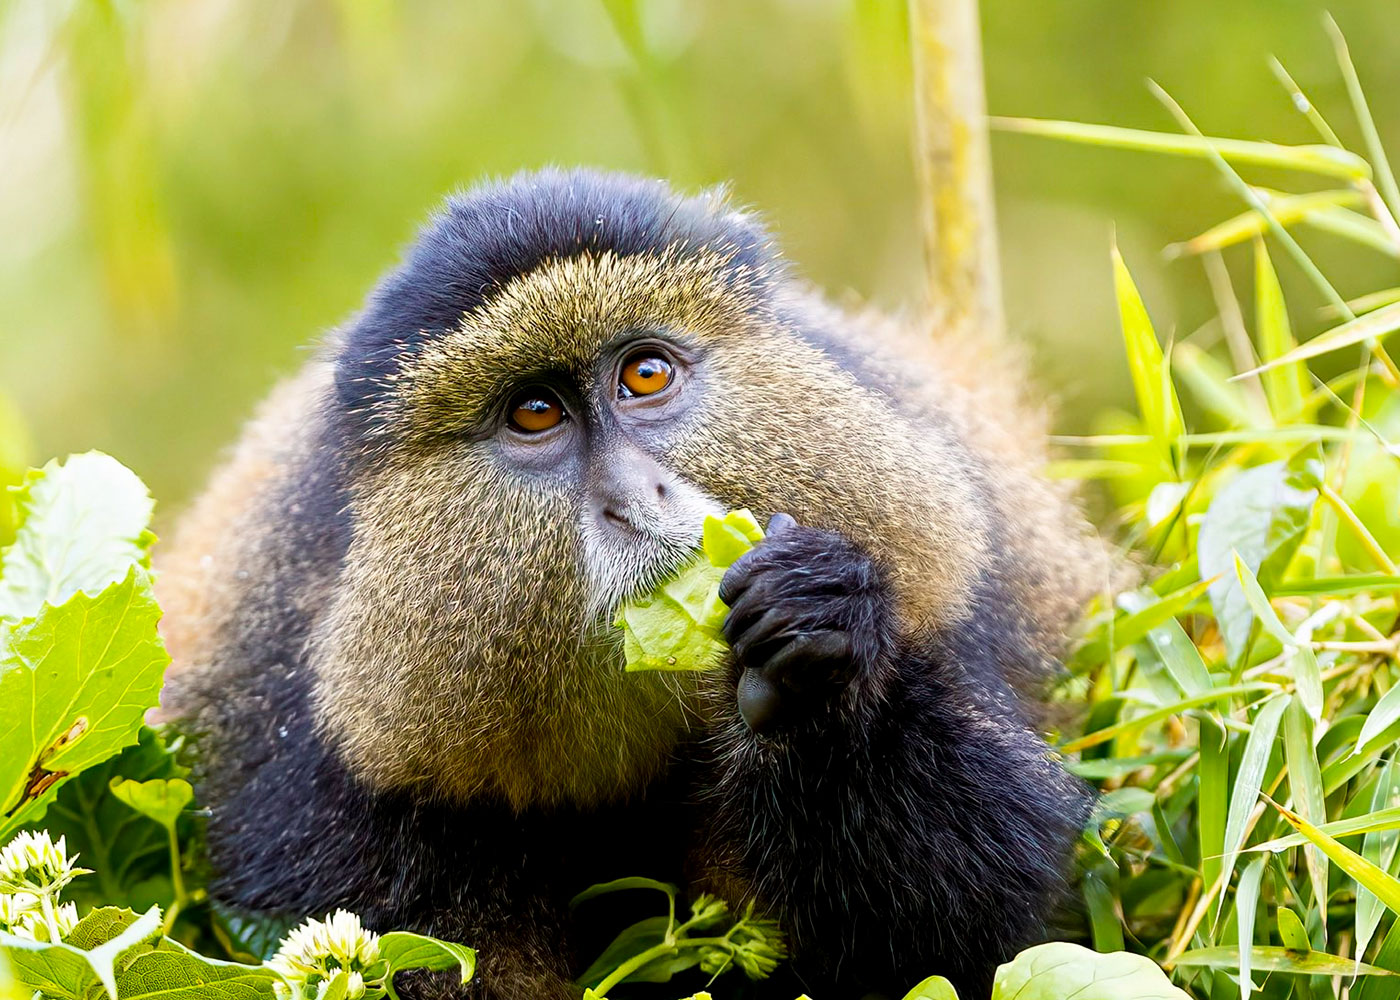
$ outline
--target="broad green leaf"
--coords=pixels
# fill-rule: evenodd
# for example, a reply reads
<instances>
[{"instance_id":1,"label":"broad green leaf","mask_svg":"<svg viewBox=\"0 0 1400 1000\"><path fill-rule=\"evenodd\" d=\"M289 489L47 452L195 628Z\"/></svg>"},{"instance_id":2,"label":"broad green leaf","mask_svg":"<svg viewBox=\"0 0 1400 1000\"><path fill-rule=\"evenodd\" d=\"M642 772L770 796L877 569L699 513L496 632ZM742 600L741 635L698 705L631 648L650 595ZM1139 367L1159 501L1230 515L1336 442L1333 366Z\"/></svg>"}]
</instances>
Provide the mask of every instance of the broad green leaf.
<instances>
[{"instance_id":1,"label":"broad green leaf","mask_svg":"<svg viewBox=\"0 0 1400 1000\"><path fill-rule=\"evenodd\" d=\"M957 992L947 979L939 976L933 976L921 982L906 994L903 1000L959 1000Z\"/></svg>"},{"instance_id":2,"label":"broad green leaf","mask_svg":"<svg viewBox=\"0 0 1400 1000\"><path fill-rule=\"evenodd\" d=\"M762 531L747 510L729 512L724 518L706 517L702 535L702 552L676 574L650 593L630 600L622 607L614 624L622 629L625 667L628 671L655 670L707 670L720 664L728 648L721 631L728 608L718 597L719 586L727 568L762 537Z\"/></svg>"},{"instance_id":3,"label":"broad green leaf","mask_svg":"<svg viewBox=\"0 0 1400 1000\"><path fill-rule=\"evenodd\" d=\"M623 929L576 981L580 985L591 988L602 982L625 962L666 941L671 922L667 917L658 916L643 919ZM682 955L670 951L660 962L649 962L629 975L625 981L668 982L676 972L699 963L698 950L688 950L690 954ZM689 963L673 969L670 964L670 959L687 959Z\"/></svg>"},{"instance_id":4,"label":"broad green leaf","mask_svg":"<svg viewBox=\"0 0 1400 1000\"><path fill-rule=\"evenodd\" d=\"M1355 962L1348 958L1317 951L1301 953L1274 946L1256 946L1250 950L1249 964L1256 970L1300 975L1353 976L1390 976L1395 974L1383 969ZM1197 949L1185 952L1173 962L1173 968L1207 967L1222 969L1239 969L1241 962L1241 952L1236 946Z\"/></svg>"},{"instance_id":5,"label":"broad green leaf","mask_svg":"<svg viewBox=\"0 0 1400 1000\"><path fill-rule=\"evenodd\" d=\"M1144 304L1116 244L1112 249L1113 274L1121 327L1132 380L1142 418L1157 444L1166 467L1174 472L1178 470L1185 427L1180 407L1163 354Z\"/></svg>"},{"instance_id":6,"label":"broad green leaf","mask_svg":"<svg viewBox=\"0 0 1400 1000\"><path fill-rule=\"evenodd\" d=\"M1275 807L1287 822L1314 844L1352 878L1371 892L1390 910L1400 914L1400 881L1324 832L1300 814L1274 802Z\"/></svg>"},{"instance_id":7,"label":"broad green leaf","mask_svg":"<svg viewBox=\"0 0 1400 1000\"><path fill-rule=\"evenodd\" d=\"M0 933L0 947L7 949L16 977L29 988L40 991L45 997L63 1000L82 1000L101 988L113 1000L121 996L116 978L118 962L126 960L139 949L146 949L159 936L161 917L159 908L154 907L139 918L128 911L106 908L95 911L84 918L69 936L67 942L43 943Z\"/></svg>"},{"instance_id":8,"label":"broad green leaf","mask_svg":"<svg viewBox=\"0 0 1400 1000\"><path fill-rule=\"evenodd\" d=\"M1299 698L1293 696L1284 714L1283 725L1286 763L1288 767L1290 788L1299 812L1311 823L1326 823L1325 793L1313 741L1313 719ZM1325 925L1328 870L1325 852L1314 846L1304 848L1305 860L1314 894L1314 900Z\"/></svg>"},{"instance_id":9,"label":"broad green leaf","mask_svg":"<svg viewBox=\"0 0 1400 1000\"><path fill-rule=\"evenodd\" d=\"M1286 697L1276 697L1266 702L1255 716L1250 733L1247 738L1231 793L1224 837L1224 856L1222 864L1225 879L1228 883L1245 838L1248 819L1258 800L1268 763L1275 743L1280 722L1290 700Z\"/></svg>"},{"instance_id":10,"label":"broad green leaf","mask_svg":"<svg viewBox=\"0 0 1400 1000\"><path fill-rule=\"evenodd\" d=\"M143 727L138 744L66 781L44 816L43 825L54 837L65 836L69 853L81 855L84 866L93 869L94 874L75 881L65 889L64 898L78 902L80 909L111 904L143 912L155 903L167 903L174 897L170 879L169 837L160 826L129 808L109 792L109 783L119 778L141 780L180 777L187 771L175 761L175 747L165 747L156 731Z\"/></svg>"},{"instance_id":11,"label":"broad green leaf","mask_svg":"<svg viewBox=\"0 0 1400 1000\"><path fill-rule=\"evenodd\" d=\"M1249 1000L1254 989L1251 973L1251 961L1260 884L1265 862L1265 858L1259 858L1247 865L1241 874L1235 895L1240 955L1239 971L1241 1000Z\"/></svg>"},{"instance_id":12,"label":"broad green leaf","mask_svg":"<svg viewBox=\"0 0 1400 1000\"><path fill-rule=\"evenodd\" d=\"M1255 286L1256 327L1260 356L1266 362L1285 355L1296 346L1292 333L1283 293L1264 242L1261 238L1255 242L1256 281ZM1271 369L1263 375L1263 385L1275 422L1287 423L1302 413L1307 391L1307 373L1302 364Z\"/></svg>"},{"instance_id":13,"label":"broad green leaf","mask_svg":"<svg viewBox=\"0 0 1400 1000\"><path fill-rule=\"evenodd\" d=\"M440 971L458 970L461 984L466 985L474 975L476 956L475 950L462 945L415 933L396 931L382 934L379 941L380 958L387 964L386 979L391 982L396 973L417 969Z\"/></svg>"},{"instance_id":14,"label":"broad green leaf","mask_svg":"<svg viewBox=\"0 0 1400 1000\"><path fill-rule=\"evenodd\" d=\"M0 558L0 617L27 618L35 616L45 604L60 605L80 591L92 596L124 578L133 562L146 567L154 536L146 529L154 506L147 489L135 475L109 456L94 452L72 456L64 463L51 461L40 470L31 470L13 493L17 536Z\"/></svg>"},{"instance_id":15,"label":"broad green leaf","mask_svg":"<svg viewBox=\"0 0 1400 1000\"><path fill-rule=\"evenodd\" d=\"M1029 948L998 968L990 1000L1096 1000L1122 1000L1128 996L1138 1000L1189 1000L1188 995L1172 985L1160 968L1147 957L1123 952L1101 954L1071 943L1055 942Z\"/></svg>"},{"instance_id":16,"label":"broad green leaf","mask_svg":"<svg viewBox=\"0 0 1400 1000\"><path fill-rule=\"evenodd\" d=\"M168 829L173 827L178 816L193 799L193 789L189 782L181 778L140 781L114 778L110 786L111 793L131 808L155 821Z\"/></svg>"},{"instance_id":17,"label":"broad green leaf","mask_svg":"<svg viewBox=\"0 0 1400 1000\"><path fill-rule=\"evenodd\" d=\"M79 592L59 606L45 608L36 619L0 624L0 818L0 839L15 828L39 818L61 780L107 758L137 740L144 713L157 703L162 676L169 659L155 630L160 611L151 592L149 572L133 564L122 581L111 585L95 597Z\"/></svg>"},{"instance_id":18,"label":"broad green leaf","mask_svg":"<svg viewBox=\"0 0 1400 1000\"><path fill-rule=\"evenodd\" d=\"M1197 556L1202 581L1210 581L1208 593L1232 663L1245 652L1254 619L1238 583L1233 565L1233 552L1238 552L1251 571L1268 585L1282 573L1301 542L1318 492L1322 465L1308 457L1289 463L1275 462L1241 471L1215 494L1205 514L1198 537Z\"/></svg>"},{"instance_id":19,"label":"broad green leaf","mask_svg":"<svg viewBox=\"0 0 1400 1000\"><path fill-rule=\"evenodd\" d=\"M116 977L121 1000L272 1000L278 976L267 967L214 960L198 954L171 939L162 939L155 948L138 953Z\"/></svg>"},{"instance_id":20,"label":"broad green leaf","mask_svg":"<svg viewBox=\"0 0 1400 1000\"><path fill-rule=\"evenodd\" d=\"M1233 163L1297 170L1352 180L1371 176L1370 166L1364 159L1352 153L1327 145L1288 145L1150 131L1112 126L1063 121L1026 118L993 117L990 122L996 129L1100 146L1201 158L1213 158L1216 154Z\"/></svg>"}]
</instances>

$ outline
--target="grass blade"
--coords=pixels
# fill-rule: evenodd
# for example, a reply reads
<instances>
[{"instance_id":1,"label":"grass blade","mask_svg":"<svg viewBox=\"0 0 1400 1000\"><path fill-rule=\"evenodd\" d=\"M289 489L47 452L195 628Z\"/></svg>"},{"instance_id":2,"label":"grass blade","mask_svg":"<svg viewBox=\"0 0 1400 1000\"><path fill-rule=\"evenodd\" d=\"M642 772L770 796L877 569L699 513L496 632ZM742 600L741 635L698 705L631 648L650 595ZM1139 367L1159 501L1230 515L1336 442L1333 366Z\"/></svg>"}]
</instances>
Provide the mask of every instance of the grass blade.
<instances>
[{"instance_id":1,"label":"grass blade","mask_svg":"<svg viewBox=\"0 0 1400 1000\"><path fill-rule=\"evenodd\" d=\"M1179 470L1182 451L1181 439L1185 432L1184 420L1163 354L1144 304L1115 242L1111 250L1115 289L1125 347L1135 392L1144 422L1163 452L1169 468Z\"/></svg>"},{"instance_id":2,"label":"grass blade","mask_svg":"<svg viewBox=\"0 0 1400 1000\"><path fill-rule=\"evenodd\" d=\"M1239 979L1241 1000L1250 1000L1254 989L1251 973L1255 925L1261 877L1264 869L1265 859L1261 858L1250 863L1242 873L1235 894L1239 949Z\"/></svg>"},{"instance_id":3,"label":"grass blade","mask_svg":"<svg viewBox=\"0 0 1400 1000\"><path fill-rule=\"evenodd\" d=\"M1351 877L1371 892L1392 912L1400 913L1400 881L1357 853L1349 849L1317 827L1302 815L1275 802L1269 800L1288 823L1315 845Z\"/></svg>"},{"instance_id":4,"label":"grass blade","mask_svg":"<svg viewBox=\"0 0 1400 1000\"><path fill-rule=\"evenodd\" d=\"M1326 822L1325 797L1321 773L1313 743L1313 718L1296 696L1285 711L1283 724L1285 751L1292 796L1309 825ZM1313 891L1314 906L1325 928L1329 855L1319 846L1304 847L1304 857Z\"/></svg>"},{"instance_id":5,"label":"grass blade","mask_svg":"<svg viewBox=\"0 0 1400 1000\"><path fill-rule=\"evenodd\" d=\"M1288 697L1279 697L1267 701L1257 714L1245 745L1230 798L1224 838L1224 857L1222 863L1224 879L1228 883L1245 838L1248 818L1258 801L1268 763L1273 750L1282 716L1289 703Z\"/></svg>"},{"instance_id":6,"label":"grass blade","mask_svg":"<svg viewBox=\"0 0 1400 1000\"><path fill-rule=\"evenodd\" d=\"M1400 190L1390 166L1354 64L1351 58L1347 42L1338 24L1328 13L1324 18L1325 27L1332 40L1338 64L1344 78L1350 100L1363 135L1370 161L1374 166L1376 183L1392 216L1400 217Z\"/></svg>"},{"instance_id":7,"label":"grass blade","mask_svg":"<svg viewBox=\"0 0 1400 1000\"><path fill-rule=\"evenodd\" d=\"M1255 286L1256 326L1261 360L1266 363L1285 355L1296 347L1281 287L1264 242L1260 239L1255 241ZM1307 391L1306 372L1300 363L1289 366L1276 366L1263 373L1264 390L1276 423L1288 423L1302 412Z\"/></svg>"},{"instance_id":8,"label":"grass blade","mask_svg":"<svg viewBox=\"0 0 1400 1000\"><path fill-rule=\"evenodd\" d=\"M1316 951L1301 954L1277 946L1256 946L1250 950L1250 966L1261 971L1276 972L1299 975L1352 976L1393 976L1392 972L1378 967L1355 962L1344 957ZM1171 963L1173 967L1206 967L1230 970L1240 968L1242 955L1235 946L1194 949L1184 953Z\"/></svg>"},{"instance_id":9,"label":"grass blade","mask_svg":"<svg viewBox=\"0 0 1400 1000\"><path fill-rule=\"evenodd\" d=\"M1334 838L1381 831L1400 830L1400 805L1376 810L1363 815L1321 824L1317 827ZM1250 852L1263 852L1274 853L1302 845L1307 839L1300 834L1296 833L1263 842L1249 849Z\"/></svg>"},{"instance_id":10,"label":"grass blade","mask_svg":"<svg viewBox=\"0 0 1400 1000\"><path fill-rule=\"evenodd\" d=\"M1256 189L1261 198L1265 199L1279 225L1287 226L1306 221L1314 214L1324 209L1340 207L1353 207L1365 203L1360 193L1350 189L1329 190L1296 194L1274 193ZM1216 225L1188 241L1171 245L1166 249L1170 257L1196 255L1211 250L1216 250L1241 243L1268 231L1268 220L1257 212L1250 210Z\"/></svg>"},{"instance_id":11,"label":"grass blade","mask_svg":"<svg viewBox=\"0 0 1400 1000\"><path fill-rule=\"evenodd\" d=\"M1381 307L1316 336L1281 356L1268 361L1252 370L1235 375L1232 381L1241 379L1286 365L1292 364L1388 336L1400 328L1400 301L1390 305Z\"/></svg>"},{"instance_id":12,"label":"grass blade","mask_svg":"<svg viewBox=\"0 0 1400 1000\"><path fill-rule=\"evenodd\" d=\"M1347 151L1326 145L1290 145L1168 133L1103 125L1018 117L992 117L989 124L994 129L1098 146L1208 159L1216 154L1236 163L1314 173L1353 181L1371 177L1371 168L1365 159Z\"/></svg>"},{"instance_id":13,"label":"grass blade","mask_svg":"<svg viewBox=\"0 0 1400 1000\"><path fill-rule=\"evenodd\" d=\"M1187 698L1175 703L1085 735L1061 744L1058 749L1063 753L1073 753L1102 743L1120 736L1140 730L1188 710L1238 695L1260 692L1278 692L1278 686L1263 682L1251 682L1217 688L1203 694Z\"/></svg>"},{"instance_id":14,"label":"grass blade","mask_svg":"<svg viewBox=\"0 0 1400 1000\"><path fill-rule=\"evenodd\" d=\"M1354 953L1358 961L1362 959L1379 924L1382 914L1382 903L1373 893L1358 884L1355 926L1356 943ZM1400 838L1394 831L1371 831L1364 837L1361 855L1383 870L1389 871L1394 861ZM1371 804L1372 813L1386 810L1400 788L1400 772L1393 757L1381 770Z\"/></svg>"}]
</instances>

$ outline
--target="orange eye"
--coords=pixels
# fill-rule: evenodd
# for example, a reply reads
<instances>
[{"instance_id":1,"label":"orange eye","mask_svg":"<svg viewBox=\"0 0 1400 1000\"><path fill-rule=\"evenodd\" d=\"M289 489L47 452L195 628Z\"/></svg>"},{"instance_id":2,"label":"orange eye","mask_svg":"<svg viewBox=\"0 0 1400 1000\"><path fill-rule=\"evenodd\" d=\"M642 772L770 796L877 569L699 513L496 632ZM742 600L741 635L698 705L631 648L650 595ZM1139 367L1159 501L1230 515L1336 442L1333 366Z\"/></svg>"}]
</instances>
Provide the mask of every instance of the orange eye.
<instances>
[{"instance_id":1,"label":"orange eye","mask_svg":"<svg viewBox=\"0 0 1400 1000\"><path fill-rule=\"evenodd\" d=\"M565 415L562 406L554 396L540 389L520 394L513 402L509 421L516 429L528 433L538 433L554 427L562 421Z\"/></svg>"},{"instance_id":2,"label":"orange eye","mask_svg":"<svg viewBox=\"0 0 1400 1000\"><path fill-rule=\"evenodd\" d=\"M652 395L664 389L670 384L673 374L673 365L664 358L653 352L644 352L633 356L625 363L621 371L619 393L625 397Z\"/></svg>"}]
</instances>

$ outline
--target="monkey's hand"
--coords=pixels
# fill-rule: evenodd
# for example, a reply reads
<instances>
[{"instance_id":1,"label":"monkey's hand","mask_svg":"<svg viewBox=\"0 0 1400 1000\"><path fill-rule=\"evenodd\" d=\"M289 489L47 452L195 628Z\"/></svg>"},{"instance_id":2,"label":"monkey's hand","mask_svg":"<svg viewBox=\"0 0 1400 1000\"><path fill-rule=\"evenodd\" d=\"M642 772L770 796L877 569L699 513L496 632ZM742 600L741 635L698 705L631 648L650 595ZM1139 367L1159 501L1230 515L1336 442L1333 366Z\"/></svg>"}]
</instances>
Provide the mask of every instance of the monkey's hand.
<instances>
[{"instance_id":1,"label":"monkey's hand","mask_svg":"<svg viewBox=\"0 0 1400 1000\"><path fill-rule=\"evenodd\" d=\"M738 670L737 704L748 727L757 734L768 734L816 721L843 703L849 704L880 688L893 642L895 618L884 576L873 561L840 535L798 525L789 515L776 513L769 522L765 539L733 564L722 579L718 596L731 607L723 628Z\"/></svg>"}]
</instances>

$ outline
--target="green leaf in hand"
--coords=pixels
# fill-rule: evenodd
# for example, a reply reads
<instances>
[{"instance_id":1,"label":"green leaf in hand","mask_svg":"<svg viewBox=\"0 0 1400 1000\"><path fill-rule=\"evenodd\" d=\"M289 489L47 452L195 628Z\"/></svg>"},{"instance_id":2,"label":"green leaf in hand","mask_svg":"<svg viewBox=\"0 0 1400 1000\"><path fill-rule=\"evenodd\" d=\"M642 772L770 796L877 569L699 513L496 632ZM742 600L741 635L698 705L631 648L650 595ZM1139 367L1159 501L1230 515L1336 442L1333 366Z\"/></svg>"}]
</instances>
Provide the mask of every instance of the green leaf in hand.
<instances>
[{"instance_id":1,"label":"green leaf in hand","mask_svg":"<svg viewBox=\"0 0 1400 1000\"><path fill-rule=\"evenodd\" d=\"M703 670L717 666L727 648L721 631L727 607L718 597L718 588L727 568L763 538L763 532L748 510L731 511L722 518L707 516L702 534L702 552L675 575L652 592L625 603L614 623L623 630L626 670Z\"/></svg>"}]
</instances>

